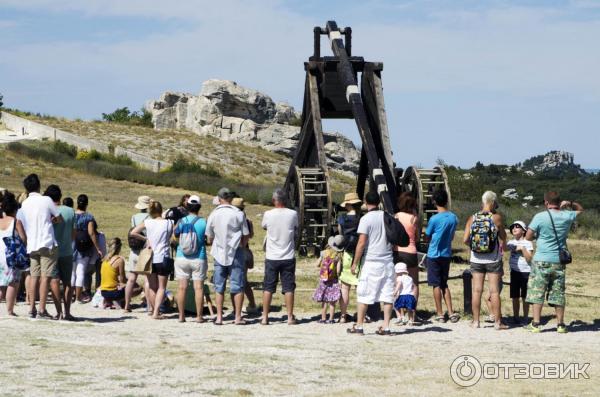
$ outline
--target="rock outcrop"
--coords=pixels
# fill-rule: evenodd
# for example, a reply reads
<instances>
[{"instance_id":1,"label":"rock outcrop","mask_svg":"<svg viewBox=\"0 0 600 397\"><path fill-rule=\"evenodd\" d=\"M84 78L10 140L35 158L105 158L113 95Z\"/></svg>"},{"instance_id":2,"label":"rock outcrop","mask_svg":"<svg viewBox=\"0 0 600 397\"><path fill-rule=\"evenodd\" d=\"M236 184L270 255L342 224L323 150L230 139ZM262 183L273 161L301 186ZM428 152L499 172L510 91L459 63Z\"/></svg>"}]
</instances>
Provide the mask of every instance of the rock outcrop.
<instances>
[{"instance_id":1,"label":"rock outcrop","mask_svg":"<svg viewBox=\"0 0 600 397\"><path fill-rule=\"evenodd\" d=\"M566 151L552 151L542 155L535 156L517 165L517 168L523 170L527 173L542 174L561 175L582 175L586 173L579 165L574 163L574 154Z\"/></svg>"},{"instance_id":2,"label":"rock outcrop","mask_svg":"<svg viewBox=\"0 0 600 397\"><path fill-rule=\"evenodd\" d=\"M188 130L201 135L212 136L228 141L236 141L255 146L259 146L271 151L293 156L300 134L300 127L289 124L301 117L290 104L276 103L268 96L258 91L245 88L232 81L218 80L209 80L203 83L199 96L184 93L164 92L158 100L149 101L145 107L151 113L155 129L173 129ZM347 173L355 174L358 169L360 153L351 140L338 133L325 133L325 145L329 166Z\"/></svg>"}]
</instances>

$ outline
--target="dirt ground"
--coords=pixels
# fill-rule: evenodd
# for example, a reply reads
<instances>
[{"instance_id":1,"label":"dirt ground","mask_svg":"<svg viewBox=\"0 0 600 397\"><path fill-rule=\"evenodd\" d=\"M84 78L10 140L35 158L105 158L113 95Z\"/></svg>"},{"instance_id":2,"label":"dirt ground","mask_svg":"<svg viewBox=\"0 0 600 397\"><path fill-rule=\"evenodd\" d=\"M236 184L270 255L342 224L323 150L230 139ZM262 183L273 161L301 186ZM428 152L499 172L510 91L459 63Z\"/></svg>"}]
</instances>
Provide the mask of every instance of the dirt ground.
<instances>
[{"instance_id":1,"label":"dirt ground","mask_svg":"<svg viewBox=\"0 0 600 397\"><path fill-rule=\"evenodd\" d=\"M519 328L497 332L493 328L471 329L466 320L455 324L426 324L416 327L394 326L395 335L384 337L373 334L377 324L368 324L365 336L347 335L345 324L322 325L300 314L301 324L289 327L277 313L269 327L256 324L236 326L227 322L222 326L189 322L180 325L175 319L151 320L141 307L128 315L116 310L95 309L88 304L75 306L74 312L82 321L74 323L26 319L27 307L21 304L17 308L18 318L0 320L3 362L0 378L4 396L79 395L125 396L194 395L392 395L428 395L437 394L454 395L465 392L490 393L505 392L511 395L596 395L600 384L600 340L598 336L599 322L573 324L569 334L557 335L552 321L541 334L530 334ZM482 362L519 363L591 363L588 373L590 379L568 380L483 380L466 390L455 384L450 376L450 366L454 359L464 354L472 355Z\"/></svg>"}]
</instances>

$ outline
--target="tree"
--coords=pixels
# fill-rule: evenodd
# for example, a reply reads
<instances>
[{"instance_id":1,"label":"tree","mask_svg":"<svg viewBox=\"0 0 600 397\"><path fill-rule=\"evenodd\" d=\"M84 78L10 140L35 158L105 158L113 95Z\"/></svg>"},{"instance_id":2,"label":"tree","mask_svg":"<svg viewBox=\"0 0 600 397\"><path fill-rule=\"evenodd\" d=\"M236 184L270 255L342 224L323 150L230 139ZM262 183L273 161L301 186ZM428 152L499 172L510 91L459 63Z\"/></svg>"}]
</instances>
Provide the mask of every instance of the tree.
<instances>
[{"instance_id":1,"label":"tree","mask_svg":"<svg viewBox=\"0 0 600 397\"><path fill-rule=\"evenodd\" d=\"M152 114L146 110L142 108L139 112L137 111L132 112L126 107L116 109L114 112L108 114L106 113L102 113L102 117L104 121L108 122L132 125L140 126L153 127L152 118Z\"/></svg>"},{"instance_id":2,"label":"tree","mask_svg":"<svg viewBox=\"0 0 600 397\"><path fill-rule=\"evenodd\" d=\"M102 112L102 119L108 122L122 123L126 123L130 122L132 114L128 108L129 107L117 108L114 112L107 114Z\"/></svg>"},{"instance_id":3,"label":"tree","mask_svg":"<svg viewBox=\"0 0 600 397\"><path fill-rule=\"evenodd\" d=\"M475 168L477 171L481 171L485 170L485 166L479 161L478 160L475 166Z\"/></svg>"},{"instance_id":4,"label":"tree","mask_svg":"<svg viewBox=\"0 0 600 397\"><path fill-rule=\"evenodd\" d=\"M3 106L3 96L0 92L0 110Z\"/></svg>"}]
</instances>

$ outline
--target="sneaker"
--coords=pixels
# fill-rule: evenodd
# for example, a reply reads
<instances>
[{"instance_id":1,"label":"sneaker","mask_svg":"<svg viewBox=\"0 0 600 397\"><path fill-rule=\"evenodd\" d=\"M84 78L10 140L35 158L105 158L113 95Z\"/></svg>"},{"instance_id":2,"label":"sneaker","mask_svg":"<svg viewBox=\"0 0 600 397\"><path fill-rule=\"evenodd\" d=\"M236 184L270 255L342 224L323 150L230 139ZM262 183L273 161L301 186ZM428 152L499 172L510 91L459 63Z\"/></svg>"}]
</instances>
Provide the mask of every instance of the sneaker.
<instances>
[{"instance_id":1,"label":"sneaker","mask_svg":"<svg viewBox=\"0 0 600 397\"><path fill-rule=\"evenodd\" d=\"M569 332L565 324L564 323L562 324L558 324L557 327L557 332L561 334L564 334Z\"/></svg>"},{"instance_id":2,"label":"sneaker","mask_svg":"<svg viewBox=\"0 0 600 397\"><path fill-rule=\"evenodd\" d=\"M523 328L523 329L532 333L540 333L541 331L541 326L540 328L539 324L535 325L534 324L532 321L531 323L524 327Z\"/></svg>"}]
</instances>

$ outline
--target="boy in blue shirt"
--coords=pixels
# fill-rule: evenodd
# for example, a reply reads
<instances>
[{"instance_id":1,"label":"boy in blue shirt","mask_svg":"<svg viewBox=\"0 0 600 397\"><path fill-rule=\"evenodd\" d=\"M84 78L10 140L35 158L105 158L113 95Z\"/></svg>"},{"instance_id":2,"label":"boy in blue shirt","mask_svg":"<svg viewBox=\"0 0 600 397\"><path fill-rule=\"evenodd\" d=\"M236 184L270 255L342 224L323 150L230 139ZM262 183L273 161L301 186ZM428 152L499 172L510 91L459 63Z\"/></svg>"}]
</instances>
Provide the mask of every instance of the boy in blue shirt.
<instances>
[{"instance_id":1,"label":"boy in blue shirt","mask_svg":"<svg viewBox=\"0 0 600 397\"><path fill-rule=\"evenodd\" d=\"M426 262L428 285L433 287L433 295L436 308L436 315L435 320L439 322L446 322L447 318L442 311L442 296L443 296L449 316L450 321L454 323L460 320L459 314L454 312L452 307L451 294L447 284L448 280L450 263L452 255L451 247L458 221L456 215L447 209L448 201L448 193L442 190L434 192L432 199L437 209L438 213L430 218L425 233L430 242L427 254Z\"/></svg>"}]
</instances>

